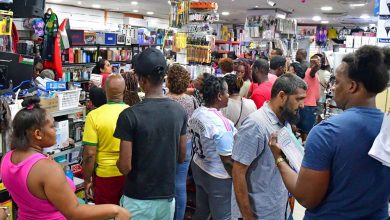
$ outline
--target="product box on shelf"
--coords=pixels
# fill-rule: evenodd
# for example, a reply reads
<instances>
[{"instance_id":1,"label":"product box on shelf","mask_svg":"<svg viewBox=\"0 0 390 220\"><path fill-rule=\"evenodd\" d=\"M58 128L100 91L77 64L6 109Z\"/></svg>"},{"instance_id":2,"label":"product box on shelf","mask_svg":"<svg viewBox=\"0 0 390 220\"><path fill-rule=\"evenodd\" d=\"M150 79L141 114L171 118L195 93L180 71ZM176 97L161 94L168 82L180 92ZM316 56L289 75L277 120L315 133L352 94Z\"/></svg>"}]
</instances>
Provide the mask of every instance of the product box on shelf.
<instances>
[{"instance_id":1,"label":"product box on shelf","mask_svg":"<svg viewBox=\"0 0 390 220\"><path fill-rule=\"evenodd\" d=\"M105 33L105 44L108 45L115 45L117 42L117 35L114 33Z\"/></svg>"},{"instance_id":2,"label":"product box on shelf","mask_svg":"<svg viewBox=\"0 0 390 220\"><path fill-rule=\"evenodd\" d=\"M96 44L103 45L105 44L105 33L99 32L97 33L96 34Z\"/></svg>"},{"instance_id":3,"label":"product box on shelf","mask_svg":"<svg viewBox=\"0 0 390 220\"><path fill-rule=\"evenodd\" d=\"M91 45L96 44L96 33L94 32L85 32L84 35L84 40L86 45Z\"/></svg>"},{"instance_id":4,"label":"product box on shelf","mask_svg":"<svg viewBox=\"0 0 390 220\"><path fill-rule=\"evenodd\" d=\"M124 45L126 41L126 35L122 34L118 35L117 36L117 44L120 45Z\"/></svg>"},{"instance_id":5,"label":"product box on shelf","mask_svg":"<svg viewBox=\"0 0 390 220\"><path fill-rule=\"evenodd\" d=\"M57 129L56 136L56 144L59 149L61 149L69 146L69 120L64 120L62 121L56 121L55 123L56 131Z\"/></svg>"},{"instance_id":6,"label":"product box on shelf","mask_svg":"<svg viewBox=\"0 0 390 220\"><path fill-rule=\"evenodd\" d=\"M85 44L84 39L84 30L70 30L70 37L71 45L83 45Z\"/></svg>"},{"instance_id":7,"label":"product box on shelf","mask_svg":"<svg viewBox=\"0 0 390 220\"><path fill-rule=\"evenodd\" d=\"M49 98L45 98L41 97L40 102L41 108L47 109L45 110L51 113L58 111L58 98L56 95L55 97Z\"/></svg>"}]
</instances>

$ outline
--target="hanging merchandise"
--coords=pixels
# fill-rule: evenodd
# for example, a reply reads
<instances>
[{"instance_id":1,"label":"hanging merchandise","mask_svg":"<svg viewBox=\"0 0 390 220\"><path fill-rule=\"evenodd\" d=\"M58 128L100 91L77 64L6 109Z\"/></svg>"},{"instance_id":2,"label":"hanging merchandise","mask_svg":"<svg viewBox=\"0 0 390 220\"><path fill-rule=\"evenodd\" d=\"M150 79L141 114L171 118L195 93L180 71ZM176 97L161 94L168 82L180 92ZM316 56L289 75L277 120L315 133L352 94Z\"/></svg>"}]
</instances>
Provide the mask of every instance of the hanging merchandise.
<instances>
[{"instance_id":1,"label":"hanging merchandise","mask_svg":"<svg viewBox=\"0 0 390 220\"><path fill-rule=\"evenodd\" d=\"M337 39L337 31L334 27L330 27L332 28L328 29L327 34L328 39Z\"/></svg>"},{"instance_id":2,"label":"hanging merchandise","mask_svg":"<svg viewBox=\"0 0 390 220\"><path fill-rule=\"evenodd\" d=\"M58 26L58 19L57 15L53 12L51 8L49 8L45 14L44 16L45 28L44 42L43 49L43 59L50 61L53 61L54 53L55 42L54 41L57 36L59 24Z\"/></svg>"},{"instance_id":3,"label":"hanging merchandise","mask_svg":"<svg viewBox=\"0 0 390 220\"><path fill-rule=\"evenodd\" d=\"M44 42L43 53L41 54L49 54L50 52L50 46L49 48L45 48L45 46L49 41L53 41L52 48L53 51L52 56L52 60L45 59L44 64L44 68L48 68L54 70L56 74L56 78L58 79L62 78L62 74L63 74L62 70L61 49L61 35L59 30L58 32L58 21L57 16L53 13L51 9L48 9L48 12L52 12L50 13L53 14L52 19L52 32L49 31L49 36L48 34L45 30ZM60 27L59 25L61 31L65 30L65 27L68 22L66 19L61 23ZM56 35L52 35L50 34L55 34ZM49 16L44 16L47 17ZM47 27L47 22L46 25ZM45 29L46 31L46 26Z\"/></svg>"},{"instance_id":4,"label":"hanging merchandise","mask_svg":"<svg viewBox=\"0 0 390 220\"><path fill-rule=\"evenodd\" d=\"M190 1L186 0L182 1L170 1L171 7L170 19L170 27L180 28L188 23L188 19L190 6Z\"/></svg>"},{"instance_id":5,"label":"hanging merchandise","mask_svg":"<svg viewBox=\"0 0 390 220\"><path fill-rule=\"evenodd\" d=\"M175 51L177 51L183 49L185 49L187 46L187 34L185 33L177 33L174 35Z\"/></svg>"},{"instance_id":6,"label":"hanging merchandise","mask_svg":"<svg viewBox=\"0 0 390 220\"><path fill-rule=\"evenodd\" d=\"M188 38L187 39L187 61L190 63L211 63L211 48L208 41L207 42L206 37L198 38L200 37L190 37Z\"/></svg>"},{"instance_id":7,"label":"hanging merchandise","mask_svg":"<svg viewBox=\"0 0 390 220\"><path fill-rule=\"evenodd\" d=\"M350 30L345 27L344 27L339 31L338 38L340 40L346 41L344 40L346 40L346 36L349 35L350 35Z\"/></svg>"},{"instance_id":8,"label":"hanging merchandise","mask_svg":"<svg viewBox=\"0 0 390 220\"><path fill-rule=\"evenodd\" d=\"M64 19L60 26L59 30L61 39L61 49L64 50L70 48L70 41L68 36L70 36L70 23L69 19Z\"/></svg>"},{"instance_id":9,"label":"hanging merchandise","mask_svg":"<svg viewBox=\"0 0 390 220\"><path fill-rule=\"evenodd\" d=\"M207 13L195 12L194 12L189 14L189 21L194 22L212 22L219 21L219 14L217 13L211 13L205 12Z\"/></svg>"},{"instance_id":10,"label":"hanging merchandise","mask_svg":"<svg viewBox=\"0 0 390 220\"><path fill-rule=\"evenodd\" d=\"M0 35L11 35L12 25L13 17L13 13L12 11L8 11L0 10Z\"/></svg>"}]
</instances>

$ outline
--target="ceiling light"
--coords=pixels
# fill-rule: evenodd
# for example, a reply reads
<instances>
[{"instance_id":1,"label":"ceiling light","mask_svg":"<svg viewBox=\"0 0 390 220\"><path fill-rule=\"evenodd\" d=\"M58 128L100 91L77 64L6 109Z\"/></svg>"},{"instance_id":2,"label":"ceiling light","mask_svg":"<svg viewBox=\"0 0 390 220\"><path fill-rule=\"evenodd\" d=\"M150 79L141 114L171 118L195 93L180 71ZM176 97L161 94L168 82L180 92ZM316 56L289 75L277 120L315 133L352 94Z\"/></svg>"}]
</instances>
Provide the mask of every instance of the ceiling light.
<instances>
[{"instance_id":1,"label":"ceiling light","mask_svg":"<svg viewBox=\"0 0 390 220\"><path fill-rule=\"evenodd\" d=\"M95 8L101 8L101 5L97 4L92 4L92 7Z\"/></svg>"},{"instance_id":2,"label":"ceiling light","mask_svg":"<svg viewBox=\"0 0 390 220\"><path fill-rule=\"evenodd\" d=\"M168 4L171 5L171 1L169 0L168 0Z\"/></svg>"},{"instance_id":3,"label":"ceiling light","mask_svg":"<svg viewBox=\"0 0 390 220\"><path fill-rule=\"evenodd\" d=\"M134 13L138 13L140 11L136 9L133 10Z\"/></svg>"},{"instance_id":4,"label":"ceiling light","mask_svg":"<svg viewBox=\"0 0 390 220\"><path fill-rule=\"evenodd\" d=\"M311 19L314 21L321 21L321 17L319 16L315 16Z\"/></svg>"},{"instance_id":5,"label":"ceiling light","mask_svg":"<svg viewBox=\"0 0 390 220\"><path fill-rule=\"evenodd\" d=\"M230 13L226 11L225 11L221 13L222 15L226 16L230 15Z\"/></svg>"},{"instance_id":6,"label":"ceiling light","mask_svg":"<svg viewBox=\"0 0 390 220\"><path fill-rule=\"evenodd\" d=\"M267 1L268 5L274 7L276 4L274 1L268 0Z\"/></svg>"},{"instance_id":7,"label":"ceiling light","mask_svg":"<svg viewBox=\"0 0 390 220\"><path fill-rule=\"evenodd\" d=\"M77 3L78 5L82 5L82 1L78 1Z\"/></svg>"},{"instance_id":8,"label":"ceiling light","mask_svg":"<svg viewBox=\"0 0 390 220\"><path fill-rule=\"evenodd\" d=\"M260 6L257 5L254 7L258 8Z\"/></svg>"},{"instance_id":9,"label":"ceiling light","mask_svg":"<svg viewBox=\"0 0 390 220\"><path fill-rule=\"evenodd\" d=\"M321 21L321 24L329 24L329 21Z\"/></svg>"},{"instance_id":10,"label":"ceiling light","mask_svg":"<svg viewBox=\"0 0 390 220\"><path fill-rule=\"evenodd\" d=\"M362 19L370 19L370 16L368 14L364 14L359 17Z\"/></svg>"},{"instance_id":11,"label":"ceiling light","mask_svg":"<svg viewBox=\"0 0 390 220\"><path fill-rule=\"evenodd\" d=\"M350 7L362 7L366 5L365 3L360 3L356 4L350 4Z\"/></svg>"},{"instance_id":12,"label":"ceiling light","mask_svg":"<svg viewBox=\"0 0 390 220\"><path fill-rule=\"evenodd\" d=\"M324 11L332 11L333 9L333 7L329 6L328 6L321 7L321 10Z\"/></svg>"},{"instance_id":13,"label":"ceiling light","mask_svg":"<svg viewBox=\"0 0 390 220\"><path fill-rule=\"evenodd\" d=\"M153 15L155 13L151 11L148 11L147 14L149 15Z\"/></svg>"},{"instance_id":14,"label":"ceiling light","mask_svg":"<svg viewBox=\"0 0 390 220\"><path fill-rule=\"evenodd\" d=\"M137 1L133 1L132 0L131 5L138 5L138 2Z\"/></svg>"}]
</instances>

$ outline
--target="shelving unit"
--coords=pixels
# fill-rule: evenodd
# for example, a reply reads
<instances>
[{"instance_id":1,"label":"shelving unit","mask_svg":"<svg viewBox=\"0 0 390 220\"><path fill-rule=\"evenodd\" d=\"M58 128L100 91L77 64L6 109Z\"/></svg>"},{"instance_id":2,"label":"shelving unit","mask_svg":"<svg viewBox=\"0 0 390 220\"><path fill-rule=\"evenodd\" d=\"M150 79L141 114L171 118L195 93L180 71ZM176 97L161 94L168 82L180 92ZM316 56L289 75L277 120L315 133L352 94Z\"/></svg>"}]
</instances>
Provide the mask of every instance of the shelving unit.
<instances>
[{"instance_id":1,"label":"shelving unit","mask_svg":"<svg viewBox=\"0 0 390 220\"><path fill-rule=\"evenodd\" d=\"M76 142L74 147L71 148L57 153L52 154L51 156L54 158L56 158L62 156L78 151L82 149L82 142Z\"/></svg>"},{"instance_id":2,"label":"shelving unit","mask_svg":"<svg viewBox=\"0 0 390 220\"><path fill-rule=\"evenodd\" d=\"M52 116L55 117L70 115L75 114L81 112L83 112L83 117L85 120L86 112L86 108L84 107L79 107L75 108L68 109L57 111L52 113Z\"/></svg>"},{"instance_id":3,"label":"shelving unit","mask_svg":"<svg viewBox=\"0 0 390 220\"><path fill-rule=\"evenodd\" d=\"M95 62L91 62L89 63L62 63L63 67L70 66L93 66L97 64ZM108 62L113 63L117 64L115 63L124 64L128 64L132 61L128 60L126 61L110 61Z\"/></svg>"}]
</instances>

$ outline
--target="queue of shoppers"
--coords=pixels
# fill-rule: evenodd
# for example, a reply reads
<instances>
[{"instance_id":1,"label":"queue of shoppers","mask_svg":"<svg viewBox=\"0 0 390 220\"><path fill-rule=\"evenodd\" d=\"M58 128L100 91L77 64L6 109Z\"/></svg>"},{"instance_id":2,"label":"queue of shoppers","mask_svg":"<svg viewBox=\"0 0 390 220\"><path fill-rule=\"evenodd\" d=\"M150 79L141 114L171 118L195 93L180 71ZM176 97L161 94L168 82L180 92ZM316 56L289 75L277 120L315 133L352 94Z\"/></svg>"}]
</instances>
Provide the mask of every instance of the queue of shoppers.
<instances>
[{"instance_id":1,"label":"queue of shoppers","mask_svg":"<svg viewBox=\"0 0 390 220\"><path fill-rule=\"evenodd\" d=\"M179 220L186 219L187 189L187 179L189 171L194 182L196 208L192 219L206 220L255 219L275 220L292 219L292 201L294 197L306 210L305 219L376 219L383 220L388 219L388 205L390 198L390 168L367 154L381 130L384 113L376 108L375 97L389 85L390 49L364 45L354 53L345 56L336 70L336 81L332 88L337 105L343 112L317 124L315 119L317 102L322 98L330 78L323 55L313 55L309 63L305 61L306 52L302 50L297 51L297 63L308 66L303 79L294 71L289 71L283 51L273 50L269 62L265 59L235 62L227 58L220 61L224 76L220 77L200 72L198 79L193 82L195 89L190 91L191 78L186 69L176 64L168 66L163 54L158 49L146 49L136 57L134 70L125 79L120 75L110 74L104 82L104 92L107 102L89 113L86 120L83 139L84 149L83 158L85 196L95 201L95 205L80 205L74 193L74 185L65 175L59 165L42 153L43 149L55 145L56 135L53 117L45 109L41 108L37 97L26 98L22 104L23 108L14 118L12 126L12 150L4 155L1 165L2 180L19 208L19 219L94 219ZM292 169L278 136L282 130L287 130L295 143L305 144L301 169ZM139 85L146 96L141 100L135 101L129 106L123 102L130 88L133 94ZM165 96L163 90L164 80L169 91ZM106 67L106 63L99 69L104 72ZM234 72L234 63L238 63Z\"/></svg>"}]
</instances>

